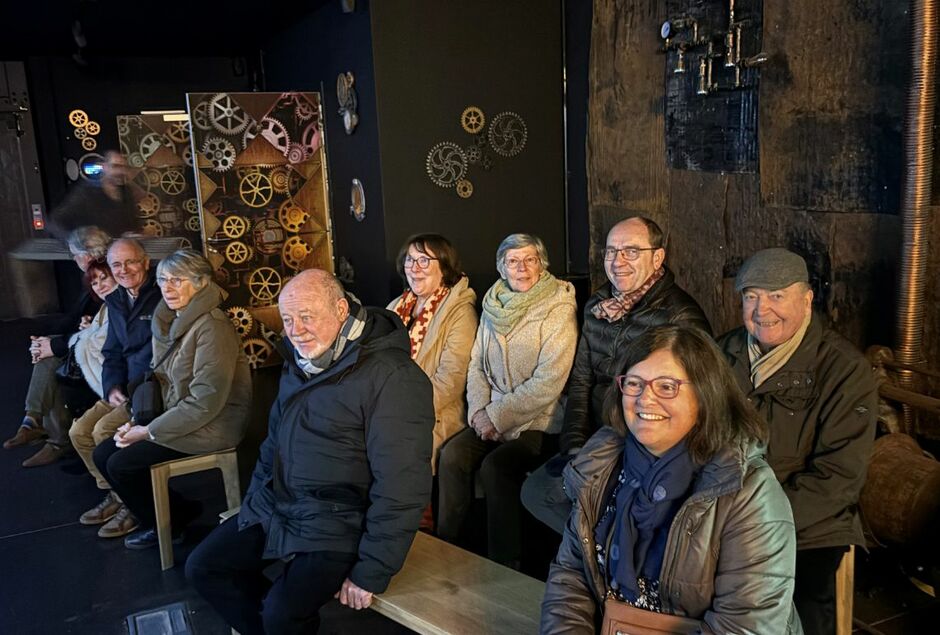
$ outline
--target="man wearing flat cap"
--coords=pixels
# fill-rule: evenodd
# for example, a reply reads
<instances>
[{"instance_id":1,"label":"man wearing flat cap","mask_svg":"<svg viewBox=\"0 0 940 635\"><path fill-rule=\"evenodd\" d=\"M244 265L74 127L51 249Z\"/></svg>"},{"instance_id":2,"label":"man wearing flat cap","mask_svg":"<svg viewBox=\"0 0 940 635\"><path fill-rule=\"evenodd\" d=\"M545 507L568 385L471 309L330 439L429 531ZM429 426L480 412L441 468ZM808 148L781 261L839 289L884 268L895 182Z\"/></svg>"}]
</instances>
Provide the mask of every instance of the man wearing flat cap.
<instances>
[{"instance_id":1,"label":"man wearing flat cap","mask_svg":"<svg viewBox=\"0 0 940 635\"><path fill-rule=\"evenodd\" d=\"M741 267L734 286L742 295L744 325L724 335L718 340L746 397L767 420L771 432L767 458L791 503L797 534L797 552L794 600L806 634L835 634L835 573L849 544L864 544L857 506L868 465L876 425L877 389L869 364L856 348L838 334L825 327L820 317L812 315L812 294L805 260L786 249L774 248L756 252Z\"/></svg>"}]
</instances>

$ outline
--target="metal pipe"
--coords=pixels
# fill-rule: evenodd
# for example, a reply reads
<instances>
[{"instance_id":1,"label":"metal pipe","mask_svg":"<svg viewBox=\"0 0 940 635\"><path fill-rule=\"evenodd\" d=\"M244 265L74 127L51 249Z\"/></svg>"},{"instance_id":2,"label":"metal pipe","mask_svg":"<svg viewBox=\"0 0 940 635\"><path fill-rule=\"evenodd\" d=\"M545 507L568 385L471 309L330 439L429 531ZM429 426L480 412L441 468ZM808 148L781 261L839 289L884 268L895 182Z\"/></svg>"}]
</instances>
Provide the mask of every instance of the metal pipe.
<instances>
[{"instance_id":1,"label":"metal pipe","mask_svg":"<svg viewBox=\"0 0 940 635\"><path fill-rule=\"evenodd\" d=\"M902 224L902 246L896 329L895 358L900 364L915 365L924 363L923 346L923 332L925 309L926 263L929 233L929 208L932 185L932 136L935 107L935 87L937 47L937 0L911 0L911 50L912 72L905 116L901 212ZM901 371L898 378L900 387L913 390L914 376L910 371ZM909 408L904 408L903 429L912 432L912 414Z\"/></svg>"}]
</instances>

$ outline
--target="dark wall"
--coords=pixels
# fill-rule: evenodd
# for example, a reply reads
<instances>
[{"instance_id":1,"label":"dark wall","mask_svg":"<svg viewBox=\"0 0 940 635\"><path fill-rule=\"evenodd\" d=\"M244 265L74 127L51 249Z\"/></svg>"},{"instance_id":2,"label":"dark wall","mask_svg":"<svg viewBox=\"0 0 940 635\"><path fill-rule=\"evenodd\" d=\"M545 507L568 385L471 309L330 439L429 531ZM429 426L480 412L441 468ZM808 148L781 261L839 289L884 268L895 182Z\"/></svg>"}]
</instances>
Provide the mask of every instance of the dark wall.
<instances>
[{"instance_id":1,"label":"dark wall","mask_svg":"<svg viewBox=\"0 0 940 635\"><path fill-rule=\"evenodd\" d=\"M566 132L567 171L568 239L568 271L572 274L586 274L589 270L590 241L587 194L586 150L590 44L593 9L591 0L564 0L565 24Z\"/></svg>"},{"instance_id":2,"label":"dark wall","mask_svg":"<svg viewBox=\"0 0 940 635\"><path fill-rule=\"evenodd\" d=\"M355 283L346 286L367 303L385 305L388 299L382 191L370 27L369 3L360 1L354 13L342 13L339 1L325 4L273 38L264 47L266 90L320 90L321 81L324 89L322 99L326 130L331 212L333 221L335 256L349 259L355 270ZM352 135L346 135L338 109L335 86L337 75L349 71L354 74L358 101L359 124ZM353 178L357 178L364 184L367 208L365 221L358 222L350 214L350 186Z\"/></svg>"},{"instance_id":3,"label":"dark wall","mask_svg":"<svg viewBox=\"0 0 940 635\"><path fill-rule=\"evenodd\" d=\"M422 0L402 0L398 2L375 2L371 7L386 233L385 256L389 296L401 289L391 263L408 234L430 231L441 232L456 244L475 290L482 292L496 279L495 250L501 240L512 231L538 234L548 246L554 274L563 274L566 268L562 70L562 13L560 0L480 0L469 4ZM528 134L525 150L511 159L495 156L491 171L472 165L467 177L474 186L472 197L461 200L453 188L444 189L432 183L425 172L428 150L438 142L451 141L463 147L473 143L473 138L460 127L460 114L470 105L480 107L489 118L503 111L514 111L524 118Z\"/></svg>"}]
</instances>

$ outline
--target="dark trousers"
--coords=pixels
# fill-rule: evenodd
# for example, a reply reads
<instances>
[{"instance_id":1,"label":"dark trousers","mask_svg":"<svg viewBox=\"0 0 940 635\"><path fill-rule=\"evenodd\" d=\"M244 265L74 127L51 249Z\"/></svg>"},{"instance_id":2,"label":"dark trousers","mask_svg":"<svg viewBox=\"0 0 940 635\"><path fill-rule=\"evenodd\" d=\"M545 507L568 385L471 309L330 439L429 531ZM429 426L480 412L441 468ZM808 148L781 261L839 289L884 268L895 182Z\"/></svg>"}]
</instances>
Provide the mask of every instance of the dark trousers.
<instances>
[{"instance_id":1,"label":"dark trousers","mask_svg":"<svg viewBox=\"0 0 940 635\"><path fill-rule=\"evenodd\" d=\"M118 448L112 438L104 441L94 449L93 458L95 465L124 503L139 520L143 530L155 527L155 515L153 503L153 493L150 474L150 466L161 462L192 456L149 441L139 441L123 449ZM171 489L169 493L171 513L171 517L179 517L184 499Z\"/></svg>"},{"instance_id":2,"label":"dark trousers","mask_svg":"<svg viewBox=\"0 0 940 635\"><path fill-rule=\"evenodd\" d=\"M521 558L522 530L522 506L520 500L520 490L528 472L538 467L557 445L557 436L535 431L523 431L518 439L502 442L482 441L472 428L467 428L453 437L442 447L438 476L439 487L438 536L456 544L473 498L475 473L479 471L485 495L487 514L487 541L489 558L505 565L517 567Z\"/></svg>"},{"instance_id":3,"label":"dark trousers","mask_svg":"<svg viewBox=\"0 0 940 635\"><path fill-rule=\"evenodd\" d=\"M805 635L834 635L836 631L835 604L835 575L847 547L839 546L797 551L795 576L794 601Z\"/></svg>"},{"instance_id":4,"label":"dark trousers","mask_svg":"<svg viewBox=\"0 0 940 635\"><path fill-rule=\"evenodd\" d=\"M551 461L532 472L525 481L521 490L521 499L525 508L536 518L559 534L563 534L573 505L566 494L563 485L563 479L560 473L556 474L551 473L549 469L549 463L565 459L555 456Z\"/></svg>"},{"instance_id":5,"label":"dark trousers","mask_svg":"<svg viewBox=\"0 0 940 635\"><path fill-rule=\"evenodd\" d=\"M276 561L262 557L266 535L261 525L254 525L239 532L237 515L219 526L195 549L186 562L186 577L204 599L219 612L229 625L242 635L315 634L319 625L319 610L339 590L359 556L355 553L315 552L298 554L285 565L283 572L272 584L261 572Z\"/></svg>"}]
</instances>

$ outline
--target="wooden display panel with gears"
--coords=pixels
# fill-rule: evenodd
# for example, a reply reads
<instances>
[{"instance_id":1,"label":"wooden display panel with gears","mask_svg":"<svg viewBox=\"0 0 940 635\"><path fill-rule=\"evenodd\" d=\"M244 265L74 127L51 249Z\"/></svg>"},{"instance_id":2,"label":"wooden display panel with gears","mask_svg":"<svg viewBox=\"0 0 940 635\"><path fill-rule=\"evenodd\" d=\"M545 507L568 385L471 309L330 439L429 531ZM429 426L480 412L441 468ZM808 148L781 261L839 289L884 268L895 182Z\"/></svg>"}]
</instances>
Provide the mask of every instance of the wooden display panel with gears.
<instances>
[{"instance_id":1,"label":"wooden display panel with gears","mask_svg":"<svg viewBox=\"0 0 940 635\"><path fill-rule=\"evenodd\" d=\"M205 253L216 270L217 281L230 293L225 306L243 341L244 350L253 368L280 362L274 348L281 326L276 306L278 294L288 280L299 271L315 267L333 271L332 235L328 203L326 164L319 93L191 93L186 95L192 128L191 148L193 153Z\"/></svg>"}]
</instances>

